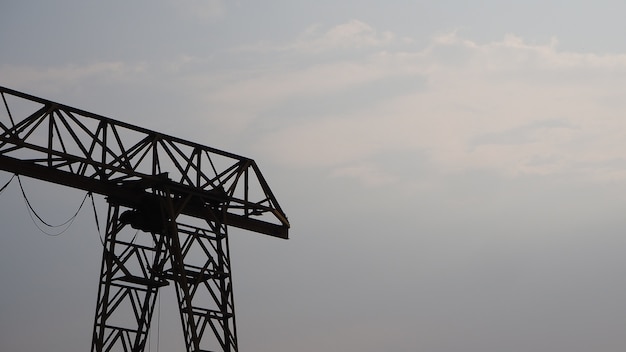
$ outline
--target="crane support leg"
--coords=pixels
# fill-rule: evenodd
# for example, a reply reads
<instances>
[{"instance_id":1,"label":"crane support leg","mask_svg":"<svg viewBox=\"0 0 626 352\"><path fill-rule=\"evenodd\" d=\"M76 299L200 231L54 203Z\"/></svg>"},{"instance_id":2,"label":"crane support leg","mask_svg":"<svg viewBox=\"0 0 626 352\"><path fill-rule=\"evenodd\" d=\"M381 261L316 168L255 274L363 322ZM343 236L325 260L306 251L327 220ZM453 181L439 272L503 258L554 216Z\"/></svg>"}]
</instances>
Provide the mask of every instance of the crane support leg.
<instances>
[{"instance_id":1,"label":"crane support leg","mask_svg":"<svg viewBox=\"0 0 626 352\"><path fill-rule=\"evenodd\" d=\"M208 351L210 346L219 346L221 351L228 352L237 352L237 346L233 294L231 280L228 244L228 239L225 226L209 222L210 229L201 228L177 223L177 236L172 236L172 275L174 279L184 333L188 352L195 352Z\"/></svg>"},{"instance_id":2,"label":"crane support leg","mask_svg":"<svg viewBox=\"0 0 626 352\"><path fill-rule=\"evenodd\" d=\"M170 281L174 283L187 352L219 351L237 352L236 329L227 232L227 226L217 220L205 220L200 226L191 223L194 219L180 215L168 195L164 194L160 201L135 209L122 211L123 207L110 203L108 217L92 346L92 352L124 351L135 352L143 351L147 341L150 324L159 288L167 285ZM212 213L210 219L221 219L219 207L205 209Z\"/></svg>"},{"instance_id":3,"label":"crane support leg","mask_svg":"<svg viewBox=\"0 0 626 352\"><path fill-rule=\"evenodd\" d=\"M163 268L167 261L167 249L165 236L157 234L147 234L131 229L120 220L120 206L109 205L103 253L92 345L91 352L120 351L143 351L146 344L152 315L159 288L167 284L162 275Z\"/></svg>"}]
</instances>

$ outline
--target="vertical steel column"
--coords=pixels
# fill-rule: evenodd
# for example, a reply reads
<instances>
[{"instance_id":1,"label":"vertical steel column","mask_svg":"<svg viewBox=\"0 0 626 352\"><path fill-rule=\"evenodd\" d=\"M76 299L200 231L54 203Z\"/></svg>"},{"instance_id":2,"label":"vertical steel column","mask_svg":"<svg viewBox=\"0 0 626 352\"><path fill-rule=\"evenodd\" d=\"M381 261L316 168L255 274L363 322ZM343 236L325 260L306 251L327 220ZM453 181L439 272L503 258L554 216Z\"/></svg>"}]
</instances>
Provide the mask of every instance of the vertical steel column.
<instances>
[{"instance_id":1,"label":"vertical steel column","mask_svg":"<svg viewBox=\"0 0 626 352\"><path fill-rule=\"evenodd\" d=\"M172 267L171 276L175 282L184 334L188 352L213 351L236 352L238 348L237 343L233 293L232 289L227 230L225 225L209 222L209 229L189 225L177 222L176 227L177 236L172 236Z\"/></svg>"},{"instance_id":2,"label":"vertical steel column","mask_svg":"<svg viewBox=\"0 0 626 352\"><path fill-rule=\"evenodd\" d=\"M162 276L164 264L168 261L165 237L159 234L141 232L130 228L123 220L125 214L120 214L120 206L109 204L106 232L103 254L91 352L125 351L134 352L143 351L146 343L151 320L159 287L168 285Z\"/></svg>"}]
</instances>

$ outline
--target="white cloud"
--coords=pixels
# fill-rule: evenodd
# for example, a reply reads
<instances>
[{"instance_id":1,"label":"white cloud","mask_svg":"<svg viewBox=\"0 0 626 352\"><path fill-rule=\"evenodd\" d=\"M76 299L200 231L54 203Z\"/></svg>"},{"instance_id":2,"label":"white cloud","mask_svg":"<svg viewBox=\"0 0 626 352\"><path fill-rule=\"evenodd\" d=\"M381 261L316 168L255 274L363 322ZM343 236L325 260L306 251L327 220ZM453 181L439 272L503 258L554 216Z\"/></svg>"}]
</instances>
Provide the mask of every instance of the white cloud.
<instances>
[{"instance_id":1,"label":"white cloud","mask_svg":"<svg viewBox=\"0 0 626 352\"><path fill-rule=\"evenodd\" d=\"M505 175L576 173L599 179L623 178L626 147L624 140L626 101L623 92L626 87L626 54L604 55L559 51L556 40L533 45L511 34L496 42L478 43L453 33L434 37L430 44L420 50L411 50L410 43L399 49L396 35L379 31L360 21L351 21L325 31L316 26L274 54L275 62L238 70L236 74L211 67L213 59L180 55L173 60L149 64L139 63L105 62L47 68L0 66L3 83L13 88L37 86L40 92L62 85L80 87L81 82L105 81L134 82L136 88L166 79L172 91L186 92L187 112L192 107L212 122L213 131L239 136L252 126L263 128L263 133L249 132L255 149L276 161L292 167L329 167L329 175L359 178L368 185L399 182L401 175L381 174L381 155L416 153L427 157L429 165L444 173L453 173L475 168L492 170ZM301 54L309 60L285 66L283 58L297 60ZM325 51L323 61L315 61L315 47ZM340 59L333 59L332 52L341 51ZM314 49L303 55L303 48ZM351 49L359 54L346 55Z\"/></svg>"},{"instance_id":2,"label":"white cloud","mask_svg":"<svg viewBox=\"0 0 626 352\"><path fill-rule=\"evenodd\" d=\"M336 49L356 48L379 47L391 43L396 39L394 34L388 31L380 32L376 30L367 24L357 20L353 20L336 26L323 33L319 33L320 25L310 26L301 37L290 47L294 49L309 52L319 52Z\"/></svg>"},{"instance_id":3,"label":"white cloud","mask_svg":"<svg viewBox=\"0 0 626 352\"><path fill-rule=\"evenodd\" d=\"M330 113L306 120L292 123L288 121L275 132L262 138L258 146L285 164L301 167L325 166L342 170L343 166L366 161L374 166L380 153L408 151L425 152L442 172L455 172L475 168L486 168L511 176L523 174L579 173L598 178L625 174L622 170L607 166L600 168L580 168L586 163L615 165L614 160L626 160L626 143L623 139L626 121L622 116L626 108L622 93L626 80L626 55L601 55L559 51L554 40L547 44L529 44L519 37L508 35L502 41L480 44L452 35L435 38L427 49L415 52L376 52L364 57L357 57L343 67L328 64L324 75L302 76L310 68L282 75L275 82L270 75L264 78L266 90L278 93L264 102L278 106L296 93L311 94L310 89L297 87L316 87L312 100L322 105L333 94L344 94L335 87L348 89L374 84L388 75L425 76L428 89L419 89L392 96L367 96L349 112ZM530 124L537 127L526 131L525 141L492 142L480 145L471 144L485 134L501 134ZM345 67L361 67L351 72L351 86L341 84L339 78L346 75ZM542 126L554 120L564 121L564 126ZM390 84L381 90L395 88Z\"/></svg>"},{"instance_id":4,"label":"white cloud","mask_svg":"<svg viewBox=\"0 0 626 352\"><path fill-rule=\"evenodd\" d=\"M60 91L64 89L74 89L71 87L78 87L90 81L127 81L142 74L148 69L144 63L130 64L118 61L111 61L109 62L96 62L83 65L66 65L59 67L40 67L5 65L0 65L0 74L3 78L3 83L14 89L18 89L28 90L38 86L38 91L43 93L48 92Z\"/></svg>"},{"instance_id":5,"label":"white cloud","mask_svg":"<svg viewBox=\"0 0 626 352\"><path fill-rule=\"evenodd\" d=\"M393 33L389 31L379 31L365 23L357 20L352 20L345 23L337 25L325 30L321 24L310 25L297 39L289 43L275 43L264 41L234 49L235 52L293 52L303 54L319 54L331 51L363 49L372 48L381 48L387 45L398 43L406 43L410 42L410 38L399 38Z\"/></svg>"},{"instance_id":6,"label":"white cloud","mask_svg":"<svg viewBox=\"0 0 626 352\"><path fill-rule=\"evenodd\" d=\"M383 186L392 183L396 181L396 177L385 171L376 165L369 163L363 163L348 166L340 167L334 170L331 174L332 177L356 179L363 185L368 186Z\"/></svg>"},{"instance_id":7,"label":"white cloud","mask_svg":"<svg viewBox=\"0 0 626 352\"><path fill-rule=\"evenodd\" d=\"M284 102L290 99L305 97L320 97L341 92L393 74L389 69L374 63L366 62L335 62L330 64L316 65L300 69L271 71L262 73L244 80L225 84L207 95L213 104L225 104L258 111ZM242 107L242 101L246 102Z\"/></svg>"},{"instance_id":8,"label":"white cloud","mask_svg":"<svg viewBox=\"0 0 626 352\"><path fill-rule=\"evenodd\" d=\"M101 74L123 74L129 71L141 70L141 67L130 67L118 61L112 62L100 62L83 65L68 65L61 67L37 68L26 66L11 66L5 65L1 67L4 77L8 77L11 80L17 78L24 80L36 82L44 80L55 80L63 78L66 80L79 80L88 77Z\"/></svg>"}]
</instances>

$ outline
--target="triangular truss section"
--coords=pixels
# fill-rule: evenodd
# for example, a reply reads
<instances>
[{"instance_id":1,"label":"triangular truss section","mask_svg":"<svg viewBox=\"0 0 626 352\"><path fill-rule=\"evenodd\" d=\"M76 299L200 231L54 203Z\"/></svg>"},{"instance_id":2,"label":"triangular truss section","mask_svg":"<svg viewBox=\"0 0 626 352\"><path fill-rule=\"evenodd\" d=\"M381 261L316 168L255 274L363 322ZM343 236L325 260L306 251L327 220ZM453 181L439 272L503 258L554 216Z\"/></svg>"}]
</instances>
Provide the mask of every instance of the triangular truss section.
<instances>
[{"instance_id":1,"label":"triangular truss section","mask_svg":"<svg viewBox=\"0 0 626 352\"><path fill-rule=\"evenodd\" d=\"M44 168L51 181L114 197L120 198L113 189L131 187L153 193L152 186L166 181L175 194L194 194L196 201L226 203L225 224L283 238L287 237L288 221L255 162L251 159L156 132L12 90L0 87L4 108L0 118L0 159L9 171L17 172L16 167L25 170L26 175L40 178Z\"/></svg>"}]
</instances>

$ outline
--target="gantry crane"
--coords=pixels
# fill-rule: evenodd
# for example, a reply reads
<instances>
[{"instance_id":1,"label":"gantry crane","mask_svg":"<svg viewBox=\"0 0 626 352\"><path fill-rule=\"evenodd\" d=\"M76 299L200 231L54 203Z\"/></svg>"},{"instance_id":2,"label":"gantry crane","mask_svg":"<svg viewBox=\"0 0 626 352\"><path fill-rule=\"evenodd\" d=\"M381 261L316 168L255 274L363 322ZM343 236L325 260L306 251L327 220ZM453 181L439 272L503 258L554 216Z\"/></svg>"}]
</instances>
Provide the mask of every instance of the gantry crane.
<instances>
[{"instance_id":1,"label":"gantry crane","mask_svg":"<svg viewBox=\"0 0 626 352\"><path fill-rule=\"evenodd\" d=\"M0 170L34 178L106 196L108 209L91 351L144 351L159 288L174 283L187 352L238 350L227 229L231 226L284 239L288 238L289 222L256 164L253 160L57 103L0 86L0 91L5 109L0 117Z\"/></svg>"}]
</instances>

